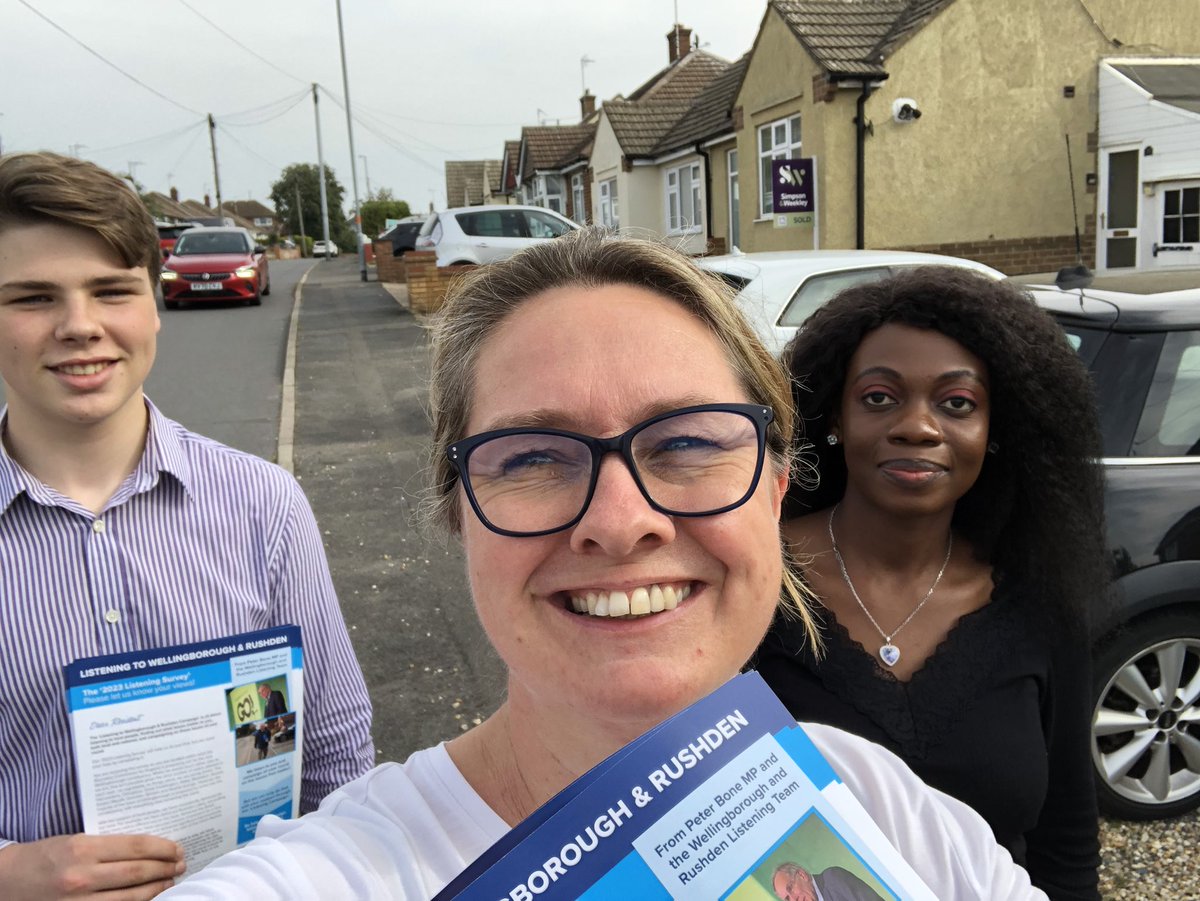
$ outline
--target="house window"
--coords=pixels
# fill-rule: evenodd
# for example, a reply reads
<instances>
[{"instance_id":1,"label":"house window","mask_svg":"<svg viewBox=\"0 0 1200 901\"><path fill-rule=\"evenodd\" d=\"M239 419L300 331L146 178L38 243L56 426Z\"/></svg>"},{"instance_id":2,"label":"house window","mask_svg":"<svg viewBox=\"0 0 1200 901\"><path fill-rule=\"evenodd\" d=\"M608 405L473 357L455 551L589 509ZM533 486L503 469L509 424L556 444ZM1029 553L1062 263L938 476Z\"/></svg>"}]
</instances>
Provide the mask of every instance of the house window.
<instances>
[{"instance_id":1,"label":"house window","mask_svg":"<svg viewBox=\"0 0 1200 901\"><path fill-rule=\"evenodd\" d=\"M563 213L565 205L564 184L562 177L557 175L539 175L534 178L534 189L533 204L547 208L559 213Z\"/></svg>"},{"instance_id":2,"label":"house window","mask_svg":"<svg viewBox=\"0 0 1200 901\"><path fill-rule=\"evenodd\" d=\"M701 165L697 162L666 171L666 183L667 230L672 232L699 230L703 216L701 193Z\"/></svg>"},{"instance_id":3,"label":"house window","mask_svg":"<svg viewBox=\"0 0 1200 901\"><path fill-rule=\"evenodd\" d=\"M773 210L771 171L772 160L795 158L799 156L801 148L801 123L800 116L794 116L787 119L781 119L758 128L758 151L760 167L760 201L759 214L760 218L768 216Z\"/></svg>"},{"instance_id":4,"label":"house window","mask_svg":"<svg viewBox=\"0 0 1200 901\"><path fill-rule=\"evenodd\" d=\"M271 218L261 217L255 217L253 220L253 224L257 227L263 227L268 228L273 225L273 221Z\"/></svg>"},{"instance_id":5,"label":"house window","mask_svg":"<svg viewBox=\"0 0 1200 901\"><path fill-rule=\"evenodd\" d=\"M584 206L584 181L582 172L572 175L572 207L573 217L576 222L582 225L586 223L587 218Z\"/></svg>"},{"instance_id":6,"label":"house window","mask_svg":"<svg viewBox=\"0 0 1200 901\"><path fill-rule=\"evenodd\" d=\"M1169 190L1163 192L1164 208L1162 236L1162 243L1169 244L1184 242L1200 242L1200 187L1191 187L1175 190Z\"/></svg>"},{"instance_id":7,"label":"house window","mask_svg":"<svg viewBox=\"0 0 1200 901\"><path fill-rule=\"evenodd\" d=\"M599 183L599 195L600 199L599 213L600 223L607 228L616 231L620 226L619 217L617 180L613 178Z\"/></svg>"},{"instance_id":8,"label":"house window","mask_svg":"<svg viewBox=\"0 0 1200 901\"><path fill-rule=\"evenodd\" d=\"M731 251L740 245L740 202L738 178L738 150L730 150L727 155L729 211L729 243L728 250Z\"/></svg>"}]
</instances>

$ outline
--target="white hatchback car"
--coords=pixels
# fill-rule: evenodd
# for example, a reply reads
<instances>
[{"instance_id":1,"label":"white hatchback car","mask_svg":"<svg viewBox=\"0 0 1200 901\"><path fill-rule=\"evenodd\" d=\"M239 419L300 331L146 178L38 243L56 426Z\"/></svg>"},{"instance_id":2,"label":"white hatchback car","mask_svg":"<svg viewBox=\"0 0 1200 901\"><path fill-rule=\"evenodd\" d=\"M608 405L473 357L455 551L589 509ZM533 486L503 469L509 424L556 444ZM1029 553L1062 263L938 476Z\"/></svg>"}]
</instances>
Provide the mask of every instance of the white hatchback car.
<instances>
[{"instance_id":1,"label":"white hatchback car","mask_svg":"<svg viewBox=\"0 0 1200 901\"><path fill-rule=\"evenodd\" d=\"M512 205L485 205L481 206L454 208L430 214L420 231L415 243L415 250L436 251L438 267L465 264L481 264L507 258L525 248L579 228L577 224L555 212L541 207Z\"/></svg>"},{"instance_id":2,"label":"white hatchback car","mask_svg":"<svg viewBox=\"0 0 1200 901\"><path fill-rule=\"evenodd\" d=\"M325 240L317 239L313 245L312 254L313 258L325 257L327 248ZM339 246L331 240L328 243L328 255L331 257L339 257Z\"/></svg>"},{"instance_id":3,"label":"white hatchback car","mask_svg":"<svg viewBox=\"0 0 1200 901\"><path fill-rule=\"evenodd\" d=\"M981 263L954 257L905 251L837 250L741 253L697 259L701 267L718 275L738 291L737 301L769 351L778 356L804 320L822 304L841 291L854 285L883 278L902 268L926 265L964 266L996 280L1005 278L1002 273Z\"/></svg>"}]
</instances>

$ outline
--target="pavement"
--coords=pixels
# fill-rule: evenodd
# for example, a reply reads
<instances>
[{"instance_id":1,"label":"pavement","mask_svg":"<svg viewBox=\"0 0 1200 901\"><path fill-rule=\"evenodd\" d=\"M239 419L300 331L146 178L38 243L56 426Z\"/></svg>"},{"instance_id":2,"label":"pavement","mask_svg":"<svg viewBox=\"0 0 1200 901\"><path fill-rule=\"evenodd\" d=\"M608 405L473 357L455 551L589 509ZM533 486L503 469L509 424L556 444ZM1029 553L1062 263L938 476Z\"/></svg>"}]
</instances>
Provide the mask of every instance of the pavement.
<instances>
[{"instance_id":1,"label":"pavement","mask_svg":"<svg viewBox=\"0 0 1200 901\"><path fill-rule=\"evenodd\" d=\"M341 606L374 703L374 731L378 760L402 760L412 752L452 737L492 712L503 698L504 670L478 624L468 592L462 555L456 541L420 524L415 514L426 487L428 351L424 327L377 281L362 282L354 258L317 262L301 290L295 340L293 467L316 513Z\"/></svg>"}]
</instances>

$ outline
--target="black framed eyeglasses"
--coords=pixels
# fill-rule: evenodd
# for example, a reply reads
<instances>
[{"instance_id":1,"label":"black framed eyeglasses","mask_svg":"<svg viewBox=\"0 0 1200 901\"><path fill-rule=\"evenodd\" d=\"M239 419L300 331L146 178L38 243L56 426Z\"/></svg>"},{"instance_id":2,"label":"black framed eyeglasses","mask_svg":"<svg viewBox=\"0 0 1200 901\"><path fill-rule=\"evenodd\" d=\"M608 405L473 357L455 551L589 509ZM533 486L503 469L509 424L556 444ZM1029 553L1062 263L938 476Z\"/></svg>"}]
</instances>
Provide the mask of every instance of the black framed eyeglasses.
<instances>
[{"instance_id":1,"label":"black framed eyeglasses","mask_svg":"<svg viewBox=\"0 0 1200 901\"><path fill-rule=\"evenodd\" d=\"M463 484L469 503L484 526L499 534L516 537L540 536L568 529L581 520L593 497L604 455L619 452L649 506L664 514L687 517L715 515L737 508L748 500L757 487L764 463L767 426L774 420L773 410L763 405L730 403L692 406L657 415L614 437L600 438L563 430L521 427L483 432L454 443L445 451Z\"/></svg>"}]
</instances>

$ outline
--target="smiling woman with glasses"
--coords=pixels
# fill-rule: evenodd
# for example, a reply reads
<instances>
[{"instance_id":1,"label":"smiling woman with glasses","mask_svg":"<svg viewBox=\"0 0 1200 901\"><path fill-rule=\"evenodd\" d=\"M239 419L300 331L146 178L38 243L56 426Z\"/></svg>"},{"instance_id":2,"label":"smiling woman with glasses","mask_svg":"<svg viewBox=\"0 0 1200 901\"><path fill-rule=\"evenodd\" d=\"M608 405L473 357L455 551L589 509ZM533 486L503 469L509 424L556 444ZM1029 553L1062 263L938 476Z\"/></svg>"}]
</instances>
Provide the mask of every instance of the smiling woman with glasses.
<instances>
[{"instance_id":1,"label":"smiling woman with glasses","mask_svg":"<svg viewBox=\"0 0 1200 901\"><path fill-rule=\"evenodd\" d=\"M479 621L508 668L507 699L489 719L448 743L416 753L402 765L387 763L333 795L318 812L298 822L264 818L256 840L175 889L182 898L429 898L515 825L604 758L729 680L746 664L779 607L804 630L812 627L802 594L784 566L779 516L791 465L788 440L793 426L789 382L776 361L759 343L722 287L686 258L659 245L583 230L475 271L454 288L435 327L430 391L435 489L427 512L459 536ZM941 898L1040 898L973 812L928 790L889 753L835 728L813 727L808 733L892 841Z\"/></svg>"},{"instance_id":2,"label":"smiling woman with glasses","mask_svg":"<svg viewBox=\"0 0 1200 901\"><path fill-rule=\"evenodd\" d=\"M466 438L450 446L446 453L458 473L472 507L484 525L496 533L515 537L547 535L572 527L583 517L594 493L604 454L619 452L647 503L658 512L680 516L704 516L727 512L748 501L757 486L762 469L767 428L775 414L766 406L742 404L709 404L682 408L653 416L617 436L603 439L556 429L516 428L495 430Z\"/></svg>"}]
</instances>

